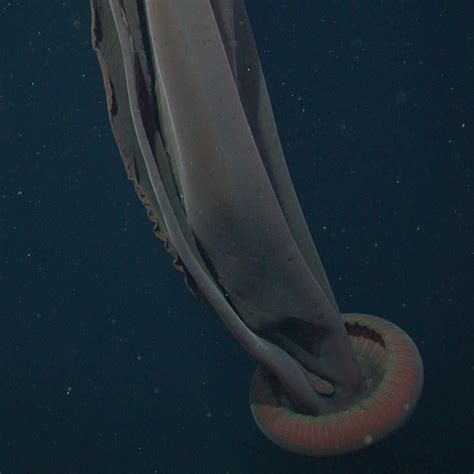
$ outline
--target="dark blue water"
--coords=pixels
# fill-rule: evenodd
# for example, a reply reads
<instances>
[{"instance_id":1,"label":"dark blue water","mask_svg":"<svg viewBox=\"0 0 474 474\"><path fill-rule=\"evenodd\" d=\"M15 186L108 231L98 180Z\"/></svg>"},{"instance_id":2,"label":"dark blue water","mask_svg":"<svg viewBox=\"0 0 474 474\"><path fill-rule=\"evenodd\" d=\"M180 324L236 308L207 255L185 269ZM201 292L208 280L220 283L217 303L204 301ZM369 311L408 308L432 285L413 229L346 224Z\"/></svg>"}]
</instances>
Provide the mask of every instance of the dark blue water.
<instances>
[{"instance_id":1,"label":"dark blue water","mask_svg":"<svg viewBox=\"0 0 474 474\"><path fill-rule=\"evenodd\" d=\"M379 314L402 326L416 341L424 359L426 380L421 401L411 420L401 431L366 451L333 460L316 460L285 453L265 439L254 424L248 406L248 386L255 365L222 326L215 315L191 296L156 237L126 176L109 128L99 66L90 46L88 1L0 1L0 473L186 473L228 474L277 473L471 473L473 469L473 240L472 187L474 148L474 8L471 1L263 1L247 2L288 162L309 223L342 310Z\"/></svg>"}]
</instances>

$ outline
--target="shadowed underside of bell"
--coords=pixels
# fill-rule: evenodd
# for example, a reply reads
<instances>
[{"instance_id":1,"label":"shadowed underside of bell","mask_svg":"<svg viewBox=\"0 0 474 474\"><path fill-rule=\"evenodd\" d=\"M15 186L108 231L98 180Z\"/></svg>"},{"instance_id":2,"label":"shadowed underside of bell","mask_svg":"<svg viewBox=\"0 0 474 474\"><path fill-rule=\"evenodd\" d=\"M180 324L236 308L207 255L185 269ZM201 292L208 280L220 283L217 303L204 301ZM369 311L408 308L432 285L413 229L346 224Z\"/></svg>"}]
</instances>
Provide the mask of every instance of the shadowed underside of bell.
<instances>
[{"instance_id":1,"label":"shadowed underside of bell","mask_svg":"<svg viewBox=\"0 0 474 474\"><path fill-rule=\"evenodd\" d=\"M272 374L262 367L257 370L252 381L250 399L253 416L261 430L274 442L284 448L297 453L320 457L340 455L348 452L366 448L385 437L403 425L415 408L420 396L423 382L423 366L419 352L410 337L397 326L381 318L363 314L344 314L344 322L359 361L366 367L367 388L347 406L343 406L331 412L315 416L298 412L288 402L288 398Z\"/></svg>"}]
</instances>

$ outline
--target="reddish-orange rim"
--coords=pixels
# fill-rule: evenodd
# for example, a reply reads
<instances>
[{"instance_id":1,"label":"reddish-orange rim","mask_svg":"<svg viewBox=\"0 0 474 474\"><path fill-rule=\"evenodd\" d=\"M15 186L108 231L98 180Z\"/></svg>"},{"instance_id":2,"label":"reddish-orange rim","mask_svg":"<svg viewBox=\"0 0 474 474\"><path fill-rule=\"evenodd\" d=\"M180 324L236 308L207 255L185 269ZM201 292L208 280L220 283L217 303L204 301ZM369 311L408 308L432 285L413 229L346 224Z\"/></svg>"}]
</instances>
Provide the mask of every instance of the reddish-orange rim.
<instances>
[{"instance_id":1,"label":"reddish-orange rim","mask_svg":"<svg viewBox=\"0 0 474 474\"><path fill-rule=\"evenodd\" d=\"M365 397L360 397L354 405L343 411L326 415L313 416L298 413L281 405L276 398L263 368L258 368L252 381L250 396L252 413L257 424L264 434L282 448L298 453L320 457L337 455L365 448L382 439L398 428L409 418L415 407L420 396L423 382L423 366L419 352L410 337L396 325L377 317L363 314L347 314L343 317L357 356L365 361L376 375L376 381Z\"/></svg>"}]
</instances>

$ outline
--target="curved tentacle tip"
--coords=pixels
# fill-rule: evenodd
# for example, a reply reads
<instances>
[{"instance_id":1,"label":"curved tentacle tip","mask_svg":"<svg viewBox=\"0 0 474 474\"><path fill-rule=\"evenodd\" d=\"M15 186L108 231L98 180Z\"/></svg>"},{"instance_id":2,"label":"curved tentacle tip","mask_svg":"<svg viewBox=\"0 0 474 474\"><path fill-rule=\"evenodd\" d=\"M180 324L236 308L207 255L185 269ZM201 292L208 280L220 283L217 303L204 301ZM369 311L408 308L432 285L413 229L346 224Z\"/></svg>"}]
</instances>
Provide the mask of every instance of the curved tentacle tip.
<instances>
[{"instance_id":1,"label":"curved tentacle tip","mask_svg":"<svg viewBox=\"0 0 474 474\"><path fill-rule=\"evenodd\" d=\"M289 398L282 393L282 389L275 376L262 367L258 368L252 380L250 398L252 413L257 424L266 436L282 448L298 453L317 457L334 456L365 448L386 437L400 427L411 415L420 397L423 381L423 365L419 351L409 336L397 326L378 317L361 314L344 314L344 322L357 356L367 372L367 387L365 391L354 398L352 405L331 413L315 416L298 413L285 402Z\"/></svg>"}]
</instances>

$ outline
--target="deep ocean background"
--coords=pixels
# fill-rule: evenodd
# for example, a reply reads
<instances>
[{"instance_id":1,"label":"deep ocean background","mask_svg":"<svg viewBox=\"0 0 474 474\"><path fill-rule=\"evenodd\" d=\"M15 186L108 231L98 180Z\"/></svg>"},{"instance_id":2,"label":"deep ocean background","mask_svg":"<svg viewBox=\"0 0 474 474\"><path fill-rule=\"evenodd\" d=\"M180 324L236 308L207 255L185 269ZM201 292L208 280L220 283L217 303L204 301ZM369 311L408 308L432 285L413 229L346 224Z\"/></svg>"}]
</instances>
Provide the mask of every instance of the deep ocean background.
<instances>
[{"instance_id":1,"label":"deep ocean background","mask_svg":"<svg viewBox=\"0 0 474 474\"><path fill-rule=\"evenodd\" d=\"M472 1L256 0L247 2L286 156L300 200L342 310L382 315L405 329L419 346L425 365L425 384L420 404L404 429L368 450L336 459L320 460L289 454L267 441L253 422L248 405L248 387L255 363L230 336L216 316L189 293L161 243L151 232L151 225L126 176L109 127L99 66L90 45L90 14L88 1L0 0L0 474L48 473L205 473L209 474L298 473L443 473L473 473L473 281L474 37L474 5Z\"/></svg>"}]
</instances>

